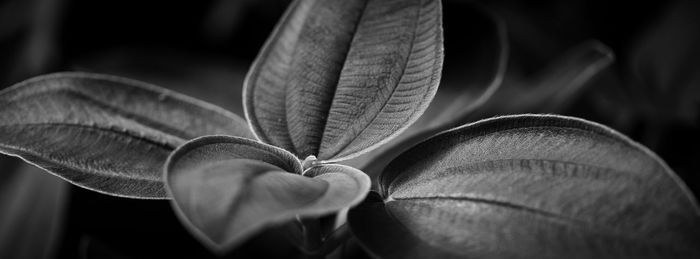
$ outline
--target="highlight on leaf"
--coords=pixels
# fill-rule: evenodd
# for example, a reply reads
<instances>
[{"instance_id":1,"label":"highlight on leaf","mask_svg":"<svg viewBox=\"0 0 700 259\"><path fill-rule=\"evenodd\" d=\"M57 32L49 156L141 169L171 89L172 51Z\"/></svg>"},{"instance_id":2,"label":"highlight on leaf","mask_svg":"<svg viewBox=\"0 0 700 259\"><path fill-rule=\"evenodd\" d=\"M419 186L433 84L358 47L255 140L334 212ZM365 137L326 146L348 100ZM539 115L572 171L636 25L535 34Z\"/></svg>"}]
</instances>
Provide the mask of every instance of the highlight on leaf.
<instances>
[{"instance_id":1,"label":"highlight on leaf","mask_svg":"<svg viewBox=\"0 0 700 259\"><path fill-rule=\"evenodd\" d=\"M19 157L26 161L81 187L107 194L133 198L158 199L167 198L161 178L163 165L169 153L185 141L202 135L225 134L254 138L244 121L239 117L216 106L145 83L113 76L72 72L45 75L26 80L0 92L0 153Z\"/></svg>"},{"instance_id":2,"label":"highlight on leaf","mask_svg":"<svg viewBox=\"0 0 700 259\"><path fill-rule=\"evenodd\" d=\"M244 87L244 110L252 129L261 141L286 149L302 158L313 155L326 162L348 159L368 151L396 136L421 115L435 94L440 77L443 56L440 0L332 0L328 1L310 0L297 0L292 3L263 48L248 74Z\"/></svg>"},{"instance_id":3,"label":"highlight on leaf","mask_svg":"<svg viewBox=\"0 0 700 259\"><path fill-rule=\"evenodd\" d=\"M498 16L487 9L473 3L466 3L462 5L452 6L452 10L446 10L445 44L447 49L454 50L450 55L445 57L443 74L441 84L429 106L419 119L400 135L384 144L378 148L346 162L349 165L359 168L372 177L376 177L386 164L405 150L428 137L463 124L469 122L473 112L490 99L492 95L500 89L507 68L509 53L509 46L506 26L504 21ZM449 27L449 21L460 26L454 27Z\"/></svg>"},{"instance_id":4,"label":"highlight on leaf","mask_svg":"<svg viewBox=\"0 0 700 259\"><path fill-rule=\"evenodd\" d=\"M564 257L601 258L691 258L700 255L697 242L700 238L700 211L696 200L668 166L648 149L607 127L581 119L552 115L517 115L487 119L439 134L415 146L392 161L379 177L379 193L374 193L358 206L350 210L349 221L352 230L363 246L376 256L384 258L559 258Z\"/></svg>"},{"instance_id":5,"label":"highlight on leaf","mask_svg":"<svg viewBox=\"0 0 700 259\"><path fill-rule=\"evenodd\" d=\"M214 251L224 253L267 227L283 224L301 217L320 216L360 203L369 191L370 179L360 171L350 167L339 165L315 165L302 173L302 164L293 154L276 147L244 138L225 136L206 136L190 141L173 152L168 159L164 172L168 190L172 198L172 204L180 219L197 238Z\"/></svg>"}]
</instances>

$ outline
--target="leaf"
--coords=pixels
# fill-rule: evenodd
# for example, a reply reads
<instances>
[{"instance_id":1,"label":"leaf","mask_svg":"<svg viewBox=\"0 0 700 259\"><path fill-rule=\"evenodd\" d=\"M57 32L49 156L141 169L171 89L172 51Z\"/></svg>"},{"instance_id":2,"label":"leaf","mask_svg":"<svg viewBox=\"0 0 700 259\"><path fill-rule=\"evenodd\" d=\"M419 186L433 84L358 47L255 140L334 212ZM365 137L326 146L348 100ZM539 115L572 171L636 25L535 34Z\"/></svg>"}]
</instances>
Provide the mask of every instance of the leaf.
<instances>
[{"instance_id":1,"label":"leaf","mask_svg":"<svg viewBox=\"0 0 700 259\"><path fill-rule=\"evenodd\" d=\"M351 158L372 149L394 137L416 120L424 111L437 90L443 57L440 0L335 0L329 1L299 0L292 3L263 48L248 74L244 88L244 110L254 132L261 141L289 150L302 159L313 154L322 161L329 162Z\"/></svg>"},{"instance_id":2,"label":"leaf","mask_svg":"<svg viewBox=\"0 0 700 259\"><path fill-rule=\"evenodd\" d=\"M185 141L202 135L225 134L252 137L243 120L235 115L213 105L147 84L122 78L103 75L80 73L58 73L33 78L0 92L0 153L17 156L76 185L107 194L135 198L166 198L162 179L162 166L170 152Z\"/></svg>"},{"instance_id":3,"label":"leaf","mask_svg":"<svg viewBox=\"0 0 700 259\"><path fill-rule=\"evenodd\" d=\"M445 57L445 65L441 85L429 106L422 116L403 133L376 149L345 163L375 177L394 158L403 151L428 137L463 124L469 121L471 113L482 105L500 88L506 69L509 52L508 38L505 24L499 17L485 9L473 3L466 3L464 7L453 5L445 14L445 28L446 48L452 50L451 55ZM450 24L459 26L450 28Z\"/></svg>"},{"instance_id":4,"label":"leaf","mask_svg":"<svg viewBox=\"0 0 700 259\"><path fill-rule=\"evenodd\" d=\"M3 171L2 179L0 179L0 227L0 258L55 258L62 240L61 237L68 198L68 185L59 179L46 174L36 167L27 164L18 159L0 155L0 167Z\"/></svg>"},{"instance_id":5,"label":"leaf","mask_svg":"<svg viewBox=\"0 0 700 259\"><path fill-rule=\"evenodd\" d=\"M280 148L243 138L224 136L208 136L193 140L180 147L171 154L165 168L165 175L168 191L173 198L172 204L179 217L198 239L214 251L225 252L267 227L284 223L294 219L298 216L318 216L360 203L369 190L370 180L364 173L353 168L341 165L319 165L309 168L302 174L302 163L292 154Z\"/></svg>"},{"instance_id":6,"label":"leaf","mask_svg":"<svg viewBox=\"0 0 700 259\"><path fill-rule=\"evenodd\" d=\"M379 178L380 194L372 194L360 205L349 211L349 226L365 248L381 258L633 258L689 258L700 254L697 244L700 237L700 210L695 199L667 165L649 150L607 127L581 119L552 115L515 115L484 120L440 134L410 149L391 162Z\"/></svg>"}]
</instances>

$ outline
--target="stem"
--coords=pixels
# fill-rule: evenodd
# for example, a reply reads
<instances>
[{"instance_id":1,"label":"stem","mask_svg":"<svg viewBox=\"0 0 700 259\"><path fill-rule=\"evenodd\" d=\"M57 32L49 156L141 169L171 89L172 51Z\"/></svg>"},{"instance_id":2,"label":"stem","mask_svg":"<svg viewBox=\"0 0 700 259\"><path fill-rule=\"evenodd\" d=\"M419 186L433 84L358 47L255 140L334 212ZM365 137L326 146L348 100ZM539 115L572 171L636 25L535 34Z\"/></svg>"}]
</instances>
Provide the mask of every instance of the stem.
<instances>
[{"instance_id":1,"label":"stem","mask_svg":"<svg viewBox=\"0 0 700 259\"><path fill-rule=\"evenodd\" d=\"M326 255L331 253L347 240L351 237L352 233L350 231L348 226L345 224L338 228L328 236L324 240L323 244L315 252Z\"/></svg>"},{"instance_id":2,"label":"stem","mask_svg":"<svg viewBox=\"0 0 700 259\"><path fill-rule=\"evenodd\" d=\"M284 228L287 239L295 246L300 248L304 247L305 243L304 242L304 238L303 227L299 221L292 221L292 222L285 224Z\"/></svg>"},{"instance_id":3,"label":"stem","mask_svg":"<svg viewBox=\"0 0 700 259\"><path fill-rule=\"evenodd\" d=\"M320 224L319 219L315 218L308 219L299 219L303 227L304 243L302 250L307 255L304 257L310 259L315 258L323 258L323 255L315 252L322 244Z\"/></svg>"},{"instance_id":4,"label":"stem","mask_svg":"<svg viewBox=\"0 0 700 259\"><path fill-rule=\"evenodd\" d=\"M306 254L305 258L322 258L331 253L347 240L351 237L352 233L350 231L348 226L344 224L338 228L329 235L322 239L321 236L319 221L318 219L300 219L304 227L304 245L301 250Z\"/></svg>"}]
</instances>

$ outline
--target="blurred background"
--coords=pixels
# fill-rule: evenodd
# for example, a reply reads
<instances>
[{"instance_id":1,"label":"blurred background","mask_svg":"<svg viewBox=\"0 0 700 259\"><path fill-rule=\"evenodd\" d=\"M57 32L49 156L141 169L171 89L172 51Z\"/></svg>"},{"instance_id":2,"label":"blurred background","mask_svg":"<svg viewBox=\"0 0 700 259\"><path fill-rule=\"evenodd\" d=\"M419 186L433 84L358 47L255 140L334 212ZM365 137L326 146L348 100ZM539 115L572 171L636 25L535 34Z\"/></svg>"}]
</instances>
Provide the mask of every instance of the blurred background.
<instances>
[{"instance_id":1,"label":"blurred background","mask_svg":"<svg viewBox=\"0 0 700 259\"><path fill-rule=\"evenodd\" d=\"M532 2L443 0L445 47L445 60L441 87L427 114L400 139L416 141L441 130L495 115L522 113L552 113L576 116L605 124L644 144L663 158L697 196L700 191L700 42L700 1L627 1L577 0ZM248 68L289 2L285 0L136 1L132 0L5 0L0 3L0 89L33 76L58 71L83 71L119 75L155 84L211 102L242 115L241 88ZM13 158L2 156L0 162L0 258L210 258L214 257L185 230L166 201L150 201L116 198L74 187L53 176ZM253 239L227 256L233 258L272 258L297 256L299 252L273 229ZM388 158L402 148L390 146L367 157L348 162L375 176ZM351 243L344 248L350 257L366 256Z\"/></svg>"}]
</instances>

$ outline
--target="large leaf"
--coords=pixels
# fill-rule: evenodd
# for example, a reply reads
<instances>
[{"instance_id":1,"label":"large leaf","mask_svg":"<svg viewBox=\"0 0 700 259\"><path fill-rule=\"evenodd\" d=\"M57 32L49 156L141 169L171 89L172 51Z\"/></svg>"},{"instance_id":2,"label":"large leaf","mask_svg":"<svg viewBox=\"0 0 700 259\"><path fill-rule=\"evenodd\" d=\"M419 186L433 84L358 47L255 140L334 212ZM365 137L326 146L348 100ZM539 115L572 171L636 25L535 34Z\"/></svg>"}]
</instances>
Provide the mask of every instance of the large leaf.
<instances>
[{"instance_id":1,"label":"large leaf","mask_svg":"<svg viewBox=\"0 0 700 259\"><path fill-rule=\"evenodd\" d=\"M192 233L211 249L220 252L224 252L267 227L292 220L299 216L318 216L339 210L359 203L369 191L370 180L364 173L353 168L341 165L316 165L302 172L302 164L294 155L280 148L243 138L224 136L208 136L193 140L174 151L166 162L165 177L169 192L173 198L172 203L180 218Z\"/></svg>"},{"instance_id":2,"label":"large leaf","mask_svg":"<svg viewBox=\"0 0 700 259\"><path fill-rule=\"evenodd\" d=\"M109 194L137 198L167 198L162 179L162 166L171 150L188 140L202 135L223 134L252 137L244 121L235 115L215 106L147 84L122 78L102 75L78 73L58 73L30 79L0 92L0 152L19 157L60 177L79 186Z\"/></svg>"},{"instance_id":3,"label":"large leaf","mask_svg":"<svg viewBox=\"0 0 700 259\"><path fill-rule=\"evenodd\" d=\"M376 255L388 258L624 258L689 258L700 255L700 213L697 202L663 161L647 149L605 126L579 119L550 115L517 115L484 120L436 136L414 147L391 162L380 177L380 194L374 194L349 213L350 226L363 245Z\"/></svg>"},{"instance_id":4,"label":"large leaf","mask_svg":"<svg viewBox=\"0 0 700 259\"><path fill-rule=\"evenodd\" d=\"M313 154L323 161L337 161L361 154L391 139L417 119L426 108L435 93L440 76L442 60L441 6L439 0L299 0L293 2L264 47L248 74L244 90L246 116L258 138L264 142L286 149L302 158Z\"/></svg>"}]
</instances>

